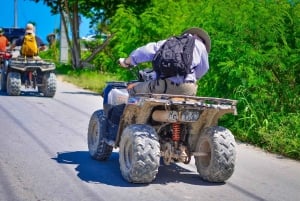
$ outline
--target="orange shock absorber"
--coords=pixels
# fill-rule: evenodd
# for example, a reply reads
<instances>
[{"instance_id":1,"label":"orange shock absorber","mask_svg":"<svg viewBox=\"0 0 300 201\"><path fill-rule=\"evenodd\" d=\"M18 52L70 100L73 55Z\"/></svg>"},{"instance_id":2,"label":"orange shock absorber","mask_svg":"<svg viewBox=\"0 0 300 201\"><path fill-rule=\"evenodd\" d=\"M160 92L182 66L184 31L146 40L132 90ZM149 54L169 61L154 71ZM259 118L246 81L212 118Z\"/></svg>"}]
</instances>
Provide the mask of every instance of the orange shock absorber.
<instances>
[{"instance_id":1,"label":"orange shock absorber","mask_svg":"<svg viewBox=\"0 0 300 201\"><path fill-rule=\"evenodd\" d=\"M172 126L173 133L172 136L172 140L177 142L180 141L180 124L176 123L173 123Z\"/></svg>"}]
</instances>

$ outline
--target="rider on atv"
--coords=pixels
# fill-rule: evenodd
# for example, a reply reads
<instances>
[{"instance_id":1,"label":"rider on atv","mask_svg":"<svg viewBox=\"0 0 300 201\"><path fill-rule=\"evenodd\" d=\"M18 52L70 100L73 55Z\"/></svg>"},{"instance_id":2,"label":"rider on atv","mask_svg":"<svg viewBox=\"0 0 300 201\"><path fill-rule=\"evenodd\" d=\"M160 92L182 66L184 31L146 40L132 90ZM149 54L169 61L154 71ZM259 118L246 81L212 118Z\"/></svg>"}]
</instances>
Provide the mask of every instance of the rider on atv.
<instances>
[{"instance_id":1,"label":"rider on atv","mask_svg":"<svg viewBox=\"0 0 300 201\"><path fill-rule=\"evenodd\" d=\"M209 68L208 54L211 48L211 43L209 35L201 28L193 27L195 28L190 28L183 32L180 36L187 35L194 38L194 42L192 51L191 55L187 55L192 58L190 66L188 66L190 70L188 74L179 76L177 75L173 76L159 75L159 77L155 79L145 82L136 83L129 91L130 94L141 93L157 93L161 94L165 93L169 94L196 95L197 89L197 82L200 78L206 74ZM129 57L125 59L123 58L119 59L119 63L122 67L127 68L138 64L144 62L152 61L157 59L157 53L159 52L169 39L167 40L162 40L157 42L153 42L149 43L144 46L138 48L131 53ZM175 55L177 50L172 47L167 50ZM154 76L158 76L156 72ZM186 51L186 48L182 51ZM153 62L153 63L155 67L155 62Z\"/></svg>"},{"instance_id":2,"label":"rider on atv","mask_svg":"<svg viewBox=\"0 0 300 201\"><path fill-rule=\"evenodd\" d=\"M33 57L36 59L40 59L38 56L39 51L45 50L46 49L46 45L45 44L40 37L36 36L35 33L35 28L32 23L31 25L30 23L26 25L25 36L22 36L15 41L11 46L10 48L11 52L16 46L22 46L20 53L21 53L21 56L32 57ZM26 44L26 40L27 36L32 36L34 40L33 41L32 43L30 42L27 42ZM28 47L23 47L28 44L29 44ZM34 46L32 47L31 48L31 44Z\"/></svg>"}]
</instances>

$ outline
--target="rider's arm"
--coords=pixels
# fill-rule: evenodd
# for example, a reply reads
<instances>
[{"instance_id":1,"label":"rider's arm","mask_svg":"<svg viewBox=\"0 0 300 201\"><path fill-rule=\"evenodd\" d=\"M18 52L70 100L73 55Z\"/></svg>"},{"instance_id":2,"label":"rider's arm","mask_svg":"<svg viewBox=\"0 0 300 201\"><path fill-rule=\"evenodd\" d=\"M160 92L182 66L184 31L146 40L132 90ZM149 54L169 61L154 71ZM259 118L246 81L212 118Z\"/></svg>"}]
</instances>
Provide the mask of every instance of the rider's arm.
<instances>
[{"instance_id":1,"label":"rider's arm","mask_svg":"<svg viewBox=\"0 0 300 201\"><path fill-rule=\"evenodd\" d=\"M209 68L209 65L208 54L204 45L202 42L196 40L195 46L193 54L193 59L192 66L195 66L195 76L197 80L204 76L207 72Z\"/></svg>"},{"instance_id":2,"label":"rider's arm","mask_svg":"<svg viewBox=\"0 0 300 201\"><path fill-rule=\"evenodd\" d=\"M10 45L10 41L6 38L6 46L9 46Z\"/></svg>"},{"instance_id":3,"label":"rider's arm","mask_svg":"<svg viewBox=\"0 0 300 201\"><path fill-rule=\"evenodd\" d=\"M152 42L147 44L144 46L138 48L131 53L129 57L130 57L130 61L129 59L131 65L136 65L140 63L152 61L153 58L155 54L159 49L161 45L166 41L164 40L163 40L156 42Z\"/></svg>"},{"instance_id":4,"label":"rider's arm","mask_svg":"<svg viewBox=\"0 0 300 201\"><path fill-rule=\"evenodd\" d=\"M136 66L138 64L144 62L152 61L153 57L160 47L165 41L166 40L161 40L163 41L153 42L149 43L144 46L138 48L132 52L131 52L130 56L124 59L120 59L119 62L122 67Z\"/></svg>"},{"instance_id":5,"label":"rider's arm","mask_svg":"<svg viewBox=\"0 0 300 201\"><path fill-rule=\"evenodd\" d=\"M40 37L36 36L36 40L38 45L39 50L42 51L46 49L46 45L45 44Z\"/></svg>"},{"instance_id":6,"label":"rider's arm","mask_svg":"<svg viewBox=\"0 0 300 201\"><path fill-rule=\"evenodd\" d=\"M15 43L11 44L11 45L9 49L9 51L13 51L13 50L16 46L16 44Z\"/></svg>"},{"instance_id":7,"label":"rider's arm","mask_svg":"<svg viewBox=\"0 0 300 201\"><path fill-rule=\"evenodd\" d=\"M11 51L13 51L16 46L21 46L23 41L23 37L21 37L19 38L12 43L9 49Z\"/></svg>"}]
</instances>

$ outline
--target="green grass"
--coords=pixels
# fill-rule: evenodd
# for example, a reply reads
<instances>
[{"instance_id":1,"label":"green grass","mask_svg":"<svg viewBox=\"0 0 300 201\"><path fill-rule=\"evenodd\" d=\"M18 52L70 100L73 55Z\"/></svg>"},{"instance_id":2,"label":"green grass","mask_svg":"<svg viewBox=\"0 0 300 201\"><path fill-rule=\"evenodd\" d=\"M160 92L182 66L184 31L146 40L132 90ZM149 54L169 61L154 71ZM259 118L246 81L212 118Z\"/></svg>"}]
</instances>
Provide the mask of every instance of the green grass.
<instances>
[{"instance_id":1,"label":"green grass","mask_svg":"<svg viewBox=\"0 0 300 201\"><path fill-rule=\"evenodd\" d=\"M97 71L86 69L73 71L70 67L62 66L58 66L57 71L58 75L62 76L63 81L65 81L71 83L84 89L90 90L94 92L101 93L104 88L107 81L120 81L120 77L114 74Z\"/></svg>"}]
</instances>

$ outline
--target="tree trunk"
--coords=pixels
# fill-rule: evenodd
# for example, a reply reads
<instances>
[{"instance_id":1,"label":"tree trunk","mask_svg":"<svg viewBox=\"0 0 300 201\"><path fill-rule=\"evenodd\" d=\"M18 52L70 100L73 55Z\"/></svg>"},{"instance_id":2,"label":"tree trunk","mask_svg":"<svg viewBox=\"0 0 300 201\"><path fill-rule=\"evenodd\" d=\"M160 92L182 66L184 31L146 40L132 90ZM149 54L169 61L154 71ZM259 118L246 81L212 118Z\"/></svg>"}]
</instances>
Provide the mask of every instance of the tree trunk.
<instances>
[{"instance_id":1,"label":"tree trunk","mask_svg":"<svg viewBox=\"0 0 300 201\"><path fill-rule=\"evenodd\" d=\"M71 25L73 40L73 54L74 52L73 58L74 56L74 61L73 65L74 65L76 69L79 68L81 68L80 64L81 62L81 50L80 46L79 29L79 25L78 8L78 1L75 2L77 3L73 4L73 11Z\"/></svg>"},{"instance_id":2,"label":"tree trunk","mask_svg":"<svg viewBox=\"0 0 300 201\"><path fill-rule=\"evenodd\" d=\"M78 1L76 1L73 5L72 10L73 12L71 13L69 9L68 1L66 0L65 3L66 14L67 14L69 21L71 30L72 38L72 43L69 37L68 30L67 32L66 30L67 37L68 43L71 51L71 59L73 68L76 69L81 68L81 57L79 31L79 26L78 7ZM66 29L67 30L68 27L67 26L66 20L62 20L64 21L64 25Z\"/></svg>"}]
</instances>

